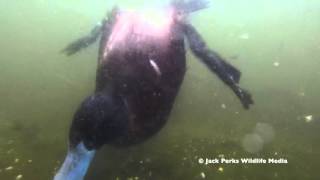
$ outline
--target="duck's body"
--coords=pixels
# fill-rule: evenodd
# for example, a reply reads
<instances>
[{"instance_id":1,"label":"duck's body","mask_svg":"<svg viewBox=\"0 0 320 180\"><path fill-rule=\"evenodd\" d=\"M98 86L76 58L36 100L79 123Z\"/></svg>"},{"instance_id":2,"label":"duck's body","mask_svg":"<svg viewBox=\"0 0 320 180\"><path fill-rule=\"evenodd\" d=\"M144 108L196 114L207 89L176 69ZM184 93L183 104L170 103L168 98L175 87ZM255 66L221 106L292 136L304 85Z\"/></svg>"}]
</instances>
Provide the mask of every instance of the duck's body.
<instances>
[{"instance_id":1,"label":"duck's body","mask_svg":"<svg viewBox=\"0 0 320 180\"><path fill-rule=\"evenodd\" d=\"M127 11L123 12L114 9L107 19L103 20L102 25L94 29L91 35L81 39L72 44L65 49L66 54L72 54L96 40L98 35L102 34L100 45L95 93L83 102L76 113L70 131L70 149L64 164L55 177L55 180L77 180L83 178L91 160L94 151L105 144L120 146L127 146L141 142L150 137L160 130L167 121L175 99L184 77L186 69L186 56L184 38L188 40L191 50L237 94L246 109L252 103L251 96L237 85L240 77L240 72L222 59L219 55L208 49L200 36L191 25L181 21L181 13L187 13L204 8L206 6L204 2L200 3L195 0L187 3L181 2L173 5L173 7L164 12L160 19L156 22L141 13Z\"/></svg>"},{"instance_id":2,"label":"duck's body","mask_svg":"<svg viewBox=\"0 0 320 180\"><path fill-rule=\"evenodd\" d=\"M99 101L116 101L123 111L126 117L122 117L122 122L128 124L120 129L112 138L106 138L109 130L105 128L100 130L96 128L92 129L92 119L78 121L81 123L73 123L75 127L71 135L71 139L76 139L73 144L77 144L78 135L73 135L75 130L79 135L77 128L84 132L88 132L83 136L89 136L84 139L84 144L88 146L97 147L105 143L123 146L138 143L151 136L161 129L167 120L185 73L186 65L184 42L184 38L181 34L177 32L179 27L175 24L172 15L165 16L161 25L155 26L149 22L147 18L140 14L132 12L122 12L117 14L111 29L104 27L102 29L104 33L102 38L98 63L97 79L96 86L96 95L99 95ZM108 126L109 121L114 118L107 116L102 121L100 116L99 121L101 125L94 124L95 127L100 127ZM102 135L98 136L94 135L93 131L104 131L107 135ZM86 100L93 105L97 98ZM106 107L100 112L110 111L110 107ZM96 142L93 146L93 138Z\"/></svg>"}]
</instances>

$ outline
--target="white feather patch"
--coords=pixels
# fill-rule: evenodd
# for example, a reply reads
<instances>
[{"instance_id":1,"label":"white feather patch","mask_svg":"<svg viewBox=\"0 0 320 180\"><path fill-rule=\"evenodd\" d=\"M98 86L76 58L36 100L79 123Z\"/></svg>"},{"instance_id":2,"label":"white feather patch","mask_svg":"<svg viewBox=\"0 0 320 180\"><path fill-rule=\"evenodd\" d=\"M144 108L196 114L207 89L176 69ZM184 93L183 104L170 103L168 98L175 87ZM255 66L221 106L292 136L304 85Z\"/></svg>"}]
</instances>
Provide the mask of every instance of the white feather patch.
<instances>
[{"instance_id":1,"label":"white feather patch","mask_svg":"<svg viewBox=\"0 0 320 180\"><path fill-rule=\"evenodd\" d=\"M150 59L149 61L151 65L155 71L158 76L161 76L161 72L159 67L154 60Z\"/></svg>"}]
</instances>

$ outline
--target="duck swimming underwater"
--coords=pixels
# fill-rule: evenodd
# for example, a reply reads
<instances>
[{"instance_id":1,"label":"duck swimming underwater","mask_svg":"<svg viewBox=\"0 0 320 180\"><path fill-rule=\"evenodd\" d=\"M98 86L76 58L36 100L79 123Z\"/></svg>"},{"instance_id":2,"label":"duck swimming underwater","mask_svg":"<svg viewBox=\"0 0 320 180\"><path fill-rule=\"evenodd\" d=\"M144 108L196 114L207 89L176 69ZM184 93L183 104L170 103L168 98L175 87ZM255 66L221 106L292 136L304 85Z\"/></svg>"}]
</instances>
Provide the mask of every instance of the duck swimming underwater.
<instances>
[{"instance_id":1,"label":"duck swimming underwater","mask_svg":"<svg viewBox=\"0 0 320 180\"><path fill-rule=\"evenodd\" d=\"M68 55L72 55L93 43L100 37L100 44L95 92L84 100L74 115L69 134L69 149L65 160L53 180L82 180L96 151L105 144L124 147L140 143L154 135L165 125L182 82L186 71L186 56L185 39L193 54L200 60L228 86L237 96L245 109L249 109L253 102L250 93L239 86L239 82L241 73L213 50L209 49L201 36L192 25L185 20L186 16L193 12L206 8L208 3L202 0L191 0L187 1L179 0L172 2L169 8L161 12L157 20L150 19L148 15L139 12L125 11L115 8L92 30L90 34L68 45L62 52Z\"/></svg>"}]
</instances>

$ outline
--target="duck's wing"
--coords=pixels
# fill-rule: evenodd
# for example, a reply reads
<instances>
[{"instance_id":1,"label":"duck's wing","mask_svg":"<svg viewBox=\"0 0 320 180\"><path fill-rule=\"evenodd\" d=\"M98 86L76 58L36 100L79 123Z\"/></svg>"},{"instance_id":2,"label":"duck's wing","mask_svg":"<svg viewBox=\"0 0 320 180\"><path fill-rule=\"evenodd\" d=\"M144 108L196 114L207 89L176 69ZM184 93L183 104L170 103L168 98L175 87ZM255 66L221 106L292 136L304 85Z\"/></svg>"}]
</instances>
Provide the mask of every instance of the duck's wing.
<instances>
[{"instance_id":1,"label":"duck's wing","mask_svg":"<svg viewBox=\"0 0 320 180\"><path fill-rule=\"evenodd\" d=\"M246 110L249 106L253 104L252 98L249 92L239 87L238 83L240 79L241 73L238 69L229 63L217 53L212 50L208 48L205 42L201 36L191 24L181 24L184 33L186 37L189 44L190 48L195 56L199 58L204 64L222 80L225 84L229 86L238 97Z\"/></svg>"}]
</instances>

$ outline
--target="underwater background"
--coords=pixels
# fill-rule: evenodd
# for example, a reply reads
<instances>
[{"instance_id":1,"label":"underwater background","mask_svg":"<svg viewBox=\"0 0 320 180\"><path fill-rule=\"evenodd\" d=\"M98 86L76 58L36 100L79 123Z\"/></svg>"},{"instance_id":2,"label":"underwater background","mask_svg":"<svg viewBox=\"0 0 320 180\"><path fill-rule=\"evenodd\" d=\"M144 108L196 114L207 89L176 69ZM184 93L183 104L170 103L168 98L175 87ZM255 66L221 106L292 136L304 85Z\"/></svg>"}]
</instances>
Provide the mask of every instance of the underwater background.
<instances>
[{"instance_id":1,"label":"underwater background","mask_svg":"<svg viewBox=\"0 0 320 180\"><path fill-rule=\"evenodd\" d=\"M86 179L95 180L109 179L120 180L174 180L178 179L267 180L271 179L288 180L316 180L320 179L320 51L320 0L255 0L216 0L211 2L210 8L197 12L190 17L190 21L203 36L209 47L219 53L242 71L241 86L252 93L255 103L250 110L244 110L236 96L225 85L188 51L187 58L187 73L168 122L164 128L155 136L143 143L126 149L105 146L98 152L89 169ZM132 8L139 9L151 6L164 7L169 1L126 0L120 1L94 0L40 0L16 1L0 0L0 180L18 179L35 180L51 179L66 155L68 130L74 112L82 100L94 90L98 43L71 57L67 57L60 53L61 49L74 40L87 34L96 23L116 4L122 8ZM200 158L217 158L236 159L245 158L286 159L288 163L276 164L230 164L224 163L204 165L198 162Z\"/></svg>"}]
</instances>

